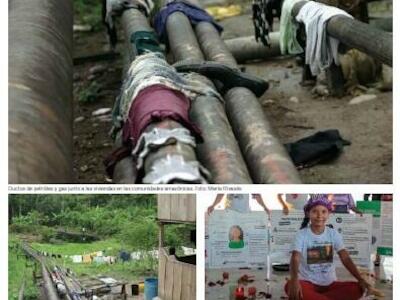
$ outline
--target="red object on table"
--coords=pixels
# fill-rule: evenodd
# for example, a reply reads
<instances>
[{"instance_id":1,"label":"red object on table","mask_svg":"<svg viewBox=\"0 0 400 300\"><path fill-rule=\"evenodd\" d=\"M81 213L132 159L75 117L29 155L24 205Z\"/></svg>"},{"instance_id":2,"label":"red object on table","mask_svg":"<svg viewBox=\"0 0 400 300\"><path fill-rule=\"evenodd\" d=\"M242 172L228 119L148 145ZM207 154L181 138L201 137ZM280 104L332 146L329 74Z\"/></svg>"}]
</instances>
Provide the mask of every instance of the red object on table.
<instances>
[{"instance_id":1,"label":"red object on table","mask_svg":"<svg viewBox=\"0 0 400 300\"><path fill-rule=\"evenodd\" d=\"M244 288L242 287L237 287L235 291L235 300L243 300L245 299L244 292Z\"/></svg>"},{"instance_id":2,"label":"red object on table","mask_svg":"<svg viewBox=\"0 0 400 300\"><path fill-rule=\"evenodd\" d=\"M252 287L254 286L248 288L248 296L255 296L256 294L256 290L257 292L256 287Z\"/></svg>"},{"instance_id":3,"label":"red object on table","mask_svg":"<svg viewBox=\"0 0 400 300\"><path fill-rule=\"evenodd\" d=\"M222 276L223 274L223 279L225 280L229 279L229 273L227 272L223 272Z\"/></svg>"}]
</instances>

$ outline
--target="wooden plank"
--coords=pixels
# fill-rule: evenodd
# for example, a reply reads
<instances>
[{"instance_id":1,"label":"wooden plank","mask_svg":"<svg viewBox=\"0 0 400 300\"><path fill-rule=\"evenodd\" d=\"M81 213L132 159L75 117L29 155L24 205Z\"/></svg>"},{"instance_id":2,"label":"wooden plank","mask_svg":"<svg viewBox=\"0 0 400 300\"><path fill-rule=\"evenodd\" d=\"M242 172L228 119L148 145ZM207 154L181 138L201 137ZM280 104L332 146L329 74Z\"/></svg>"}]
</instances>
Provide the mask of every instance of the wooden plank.
<instances>
[{"instance_id":1,"label":"wooden plank","mask_svg":"<svg viewBox=\"0 0 400 300\"><path fill-rule=\"evenodd\" d=\"M169 257L167 257L166 263L166 267L165 286L165 299L163 300L172 300L173 290L173 284L174 272L173 263L170 262Z\"/></svg>"},{"instance_id":2,"label":"wooden plank","mask_svg":"<svg viewBox=\"0 0 400 300\"><path fill-rule=\"evenodd\" d=\"M158 224L159 226L159 248L163 248L165 243L165 228L164 223L160 223Z\"/></svg>"},{"instance_id":3,"label":"wooden plank","mask_svg":"<svg viewBox=\"0 0 400 300\"><path fill-rule=\"evenodd\" d=\"M157 198L158 200L158 217L159 219L170 220L171 218L171 214L170 216L171 210L171 205L170 201L171 195L167 194L159 194Z\"/></svg>"},{"instance_id":4,"label":"wooden plank","mask_svg":"<svg viewBox=\"0 0 400 300\"><path fill-rule=\"evenodd\" d=\"M182 292L182 263L178 262L174 262L173 264L174 268L173 281L173 295L172 299L175 300L181 300Z\"/></svg>"},{"instance_id":5,"label":"wooden plank","mask_svg":"<svg viewBox=\"0 0 400 300\"><path fill-rule=\"evenodd\" d=\"M189 299L196 299L196 266L190 265L189 269L190 269L190 288L190 295L191 295Z\"/></svg>"},{"instance_id":6,"label":"wooden plank","mask_svg":"<svg viewBox=\"0 0 400 300\"><path fill-rule=\"evenodd\" d=\"M182 221L184 220L184 216L181 215L184 214L184 211L182 211L181 202L181 195L172 195L171 200L171 219L177 221Z\"/></svg>"},{"instance_id":7,"label":"wooden plank","mask_svg":"<svg viewBox=\"0 0 400 300\"><path fill-rule=\"evenodd\" d=\"M191 221L196 222L196 196L195 194L191 194L189 195L188 196L189 205L188 208L188 221Z\"/></svg>"},{"instance_id":8,"label":"wooden plank","mask_svg":"<svg viewBox=\"0 0 400 300\"><path fill-rule=\"evenodd\" d=\"M180 195L179 200L178 202L180 215L178 217L180 221L186 221L188 220L187 207L187 195Z\"/></svg>"},{"instance_id":9,"label":"wooden plank","mask_svg":"<svg viewBox=\"0 0 400 300\"><path fill-rule=\"evenodd\" d=\"M167 194L158 195L158 219L165 221L178 222L196 222L196 194L177 194L173 195Z\"/></svg>"},{"instance_id":10,"label":"wooden plank","mask_svg":"<svg viewBox=\"0 0 400 300\"><path fill-rule=\"evenodd\" d=\"M191 290L190 286L191 276L191 271L188 264L184 264L182 267L182 300L187 299L197 299L195 298L191 298Z\"/></svg>"},{"instance_id":11,"label":"wooden plank","mask_svg":"<svg viewBox=\"0 0 400 300\"><path fill-rule=\"evenodd\" d=\"M159 251L159 263L158 282L158 292L159 296L163 299L165 298L165 288L166 268L166 261L167 259L165 250L162 248L160 248Z\"/></svg>"}]
</instances>

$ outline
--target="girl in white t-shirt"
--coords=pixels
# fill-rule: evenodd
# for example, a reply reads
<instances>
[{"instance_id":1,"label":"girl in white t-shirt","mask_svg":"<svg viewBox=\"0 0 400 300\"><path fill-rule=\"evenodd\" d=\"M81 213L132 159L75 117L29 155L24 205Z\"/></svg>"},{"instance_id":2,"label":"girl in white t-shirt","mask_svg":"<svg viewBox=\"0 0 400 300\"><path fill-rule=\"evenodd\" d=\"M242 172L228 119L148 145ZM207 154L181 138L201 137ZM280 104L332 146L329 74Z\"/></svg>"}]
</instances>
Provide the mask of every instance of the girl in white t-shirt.
<instances>
[{"instance_id":1,"label":"girl in white t-shirt","mask_svg":"<svg viewBox=\"0 0 400 300\"><path fill-rule=\"evenodd\" d=\"M303 299L304 300L326 300L330 299L357 300L362 296L364 290L371 287L361 276L344 246L342 236L335 230L326 226L332 207L331 202L326 199L316 198L311 198L304 207L305 217L300 230L296 235L293 245L290 266L290 279L285 286L285 290L291 300ZM358 282L343 282L337 281L335 266L333 261L334 251L338 254L343 264L350 273L356 278Z\"/></svg>"}]
</instances>

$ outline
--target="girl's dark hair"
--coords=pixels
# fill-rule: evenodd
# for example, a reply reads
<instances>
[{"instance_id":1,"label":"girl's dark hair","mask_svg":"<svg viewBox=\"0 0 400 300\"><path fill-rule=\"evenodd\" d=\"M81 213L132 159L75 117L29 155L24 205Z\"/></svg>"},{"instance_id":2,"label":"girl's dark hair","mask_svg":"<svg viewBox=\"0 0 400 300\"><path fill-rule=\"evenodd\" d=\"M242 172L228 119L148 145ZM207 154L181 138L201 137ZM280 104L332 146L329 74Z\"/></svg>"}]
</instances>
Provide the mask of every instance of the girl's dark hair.
<instances>
[{"instance_id":1,"label":"girl's dark hair","mask_svg":"<svg viewBox=\"0 0 400 300\"><path fill-rule=\"evenodd\" d=\"M302 229L308 226L309 221L310 221L309 217L307 217L305 216L302 222L300 229Z\"/></svg>"}]
</instances>

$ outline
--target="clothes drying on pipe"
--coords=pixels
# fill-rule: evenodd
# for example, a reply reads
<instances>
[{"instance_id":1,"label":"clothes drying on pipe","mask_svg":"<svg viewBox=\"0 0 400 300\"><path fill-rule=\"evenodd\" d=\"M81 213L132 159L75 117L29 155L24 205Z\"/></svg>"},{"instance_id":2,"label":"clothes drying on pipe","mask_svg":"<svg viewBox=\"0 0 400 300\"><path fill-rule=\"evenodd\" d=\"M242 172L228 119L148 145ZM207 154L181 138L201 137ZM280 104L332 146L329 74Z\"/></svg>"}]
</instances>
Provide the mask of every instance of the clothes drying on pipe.
<instances>
[{"instance_id":1,"label":"clothes drying on pipe","mask_svg":"<svg viewBox=\"0 0 400 300\"><path fill-rule=\"evenodd\" d=\"M221 26L215 22L213 18L208 14L209 13L196 5L181 1L171 1L157 13L154 18L154 27L161 41L165 43L167 40L166 27L166 23L169 16L173 13L177 12L181 12L187 16L193 26L200 22L208 22L214 25L214 26L220 33L223 29Z\"/></svg>"},{"instance_id":2,"label":"clothes drying on pipe","mask_svg":"<svg viewBox=\"0 0 400 300\"><path fill-rule=\"evenodd\" d=\"M296 20L305 24L306 36L306 40L305 63L310 66L311 73L315 76L317 75L322 71L326 69L333 63L339 66L338 48L339 44L339 40L329 36L326 31L327 22L334 16L344 16L349 18L353 18L351 15L340 9L312 1L308 1L300 10L296 17Z\"/></svg>"},{"instance_id":3,"label":"clothes drying on pipe","mask_svg":"<svg viewBox=\"0 0 400 300\"><path fill-rule=\"evenodd\" d=\"M279 35L280 43L280 47L282 55L289 54L299 54L304 51L302 47L297 40L297 31L299 27L298 23L295 20L292 15L292 10L295 4L299 2L305 0L286 0L283 2L280 23L280 37Z\"/></svg>"}]
</instances>

